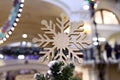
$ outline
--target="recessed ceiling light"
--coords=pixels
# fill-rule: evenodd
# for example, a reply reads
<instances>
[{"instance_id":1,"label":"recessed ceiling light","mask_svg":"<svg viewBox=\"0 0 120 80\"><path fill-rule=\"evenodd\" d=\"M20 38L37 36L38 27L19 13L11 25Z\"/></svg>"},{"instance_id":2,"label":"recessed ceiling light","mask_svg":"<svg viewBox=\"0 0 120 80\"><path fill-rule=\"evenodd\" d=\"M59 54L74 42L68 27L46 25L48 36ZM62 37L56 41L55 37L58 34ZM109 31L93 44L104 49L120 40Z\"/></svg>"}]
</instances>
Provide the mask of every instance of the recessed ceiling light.
<instances>
[{"instance_id":1,"label":"recessed ceiling light","mask_svg":"<svg viewBox=\"0 0 120 80\"><path fill-rule=\"evenodd\" d=\"M20 55L19 54L18 59L24 59L26 57L24 55Z\"/></svg>"},{"instance_id":2,"label":"recessed ceiling light","mask_svg":"<svg viewBox=\"0 0 120 80\"><path fill-rule=\"evenodd\" d=\"M27 34L23 34L22 36L23 38L27 38Z\"/></svg>"},{"instance_id":3,"label":"recessed ceiling light","mask_svg":"<svg viewBox=\"0 0 120 80\"><path fill-rule=\"evenodd\" d=\"M22 46L26 46L26 41L22 41Z\"/></svg>"},{"instance_id":4,"label":"recessed ceiling light","mask_svg":"<svg viewBox=\"0 0 120 80\"><path fill-rule=\"evenodd\" d=\"M97 45L98 45L98 42L95 42L92 44Z\"/></svg>"},{"instance_id":5,"label":"recessed ceiling light","mask_svg":"<svg viewBox=\"0 0 120 80\"><path fill-rule=\"evenodd\" d=\"M89 8L89 5L84 5L83 8L85 10L89 10L90 6Z\"/></svg>"}]
</instances>

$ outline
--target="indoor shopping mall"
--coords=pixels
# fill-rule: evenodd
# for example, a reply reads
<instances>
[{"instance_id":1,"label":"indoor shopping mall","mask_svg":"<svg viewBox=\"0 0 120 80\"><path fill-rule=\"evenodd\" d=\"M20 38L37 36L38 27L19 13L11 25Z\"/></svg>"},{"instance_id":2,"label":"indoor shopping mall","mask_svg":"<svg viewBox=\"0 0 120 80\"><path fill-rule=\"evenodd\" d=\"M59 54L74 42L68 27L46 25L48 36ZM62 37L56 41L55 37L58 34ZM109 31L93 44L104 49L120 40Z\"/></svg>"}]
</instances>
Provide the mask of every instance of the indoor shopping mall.
<instances>
[{"instance_id":1,"label":"indoor shopping mall","mask_svg":"<svg viewBox=\"0 0 120 80\"><path fill-rule=\"evenodd\" d=\"M0 80L120 80L120 22L120 0L0 0Z\"/></svg>"}]
</instances>

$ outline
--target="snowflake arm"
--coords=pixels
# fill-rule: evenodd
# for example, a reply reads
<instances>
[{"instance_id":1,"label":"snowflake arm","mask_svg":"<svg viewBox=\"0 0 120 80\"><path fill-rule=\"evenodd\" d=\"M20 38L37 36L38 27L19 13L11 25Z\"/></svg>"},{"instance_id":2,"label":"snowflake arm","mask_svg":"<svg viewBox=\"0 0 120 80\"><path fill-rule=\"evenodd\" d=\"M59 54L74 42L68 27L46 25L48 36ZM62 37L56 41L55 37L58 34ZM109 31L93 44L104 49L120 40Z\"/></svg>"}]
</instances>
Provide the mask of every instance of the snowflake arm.
<instances>
[{"instance_id":1,"label":"snowflake arm","mask_svg":"<svg viewBox=\"0 0 120 80\"><path fill-rule=\"evenodd\" d=\"M71 30L70 31L69 36L76 35L78 35L85 30L82 28L83 26L83 24L74 23Z\"/></svg>"},{"instance_id":2,"label":"snowflake arm","mask_svg":"<svg viewBox=\"0 0 120 80\"><path fill-rule=\"evenodd\" d=\"M86 41L85 39L87 36L87 34L85 33L81 36L80 34L74 37L75 38L74 40L72 36L74 35L71 36L70 41L70 45L69 46L73 45L78 49L80 49L81 46L82 49L86 49L86 46L84 45L90 45L90 41Z\"/></svg>"},{"instance_id":3,"label":"snowflake arm","mask_svg":"<svg viewBox=\"0 0 120 80\"><path fill-rule=\"evenodd\" d=\"M62 49L60 49L59 53L53 58L56 60L65 62L67 60L67 56L65 56L65 55L62 51Z\"/></svg>"},{"instance_id":4,"label":"snowflake arm","mask_svg":"<svg viewBox=\"0 0 120 80\"><path fill-rule=\"evenodd\" d=\"M78 45L81 46L84 50L86 48L85 45L90 45L90 41L86 41L85 39L87 36L86 32L85 34L84 32L83 36L81 36L79 35L76 40L76 44L80 44Z\"/></svg>"},{"instance_id":5,"label":"snowflake arm","mask_svg":"<svg viewBox=\"0 0 120 80\"><path fill-rule=\"evenodd\" d=\"M70 25L70 23L68 19L67 20L67 16L66 18L62 13L61 18L62 19L56 18L56 19L58 23L56 23L57 27L60 29L61 33L64 33L64 30L68 28Z\"/></svg>"},{"instance_id":6,"label":"snowflake arm","mask_svg":"<svg viewBox=\"0 0 120 80\"><path fill-rule=\"evenodd\" d=\"M82 63L82 58L79 57L79 55L84 55L79 52L74 52L74 50L73 49L69 49L69 53L69 57L72 62L76 62L77 60L78 63ZM71 54L73 56L70 57Z\"/></svg>"},{"instance_id":7,"label":"snowflake arm","mask_svg":"<svg viewBox=\"0 0 120 80\"><path fill-rule=\"evenodd\" d=\"M43 37L40 33L39 35L38 33L39 39L37 38L33 38L32 42L36 43L39 42L39 46L41 47L45 47L51 42L53 42L53 40L49 39L49 37L45 34L43 34Z\"/></svg>"},{"instance_id":8,"label":"snowflake arm","mask_svg":"<svg viewBox=\"0 0 120 80\"><path fill-rule=\"evenodd\" d=\"M44 28L40 28L44 31L45 31L45 33L49 34L53 34L55 36L56 35L55 30L55 24L52 24L54 23L50 20L48 25L48 22L46 20L42 20L41 23L41 24L45 26Z\"/></svg>"},{"instance_id":9,"label":"snowflake arm","mask_svg":"<svg viewBox=\"0 0 120 80\"><path fill-rule=\"evenodd\" d=\"M55 47L51 48L44 48L44 51L42 51L39 53L44 55L41 57L40 58L40 62L51 62L49 61L53 60L54 56L54 50L53 50Z\"/></svg>"}]
</instances>

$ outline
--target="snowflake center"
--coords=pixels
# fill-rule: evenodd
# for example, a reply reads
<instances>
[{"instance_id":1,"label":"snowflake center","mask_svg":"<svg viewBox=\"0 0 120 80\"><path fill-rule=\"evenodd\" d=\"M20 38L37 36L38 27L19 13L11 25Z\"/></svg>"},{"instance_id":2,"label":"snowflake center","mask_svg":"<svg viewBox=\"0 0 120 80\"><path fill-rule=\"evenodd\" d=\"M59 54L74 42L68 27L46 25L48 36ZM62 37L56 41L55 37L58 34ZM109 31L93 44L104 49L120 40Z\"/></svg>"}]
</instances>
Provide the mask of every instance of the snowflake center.
<instances>
[{"instance_id":1,"label":"snowflake center","mask_svg":"<svg viewBox=\"0 0 120 80\"><path fill-rule=\"evenodd\" d=\"M60 33L62 34L58 34L58 35L54 37L54 41L55 45L59 48L64 48L68 46L69 44L69 39L68 35L64 34L66 33Z\"/></svg>"}]
</instances>

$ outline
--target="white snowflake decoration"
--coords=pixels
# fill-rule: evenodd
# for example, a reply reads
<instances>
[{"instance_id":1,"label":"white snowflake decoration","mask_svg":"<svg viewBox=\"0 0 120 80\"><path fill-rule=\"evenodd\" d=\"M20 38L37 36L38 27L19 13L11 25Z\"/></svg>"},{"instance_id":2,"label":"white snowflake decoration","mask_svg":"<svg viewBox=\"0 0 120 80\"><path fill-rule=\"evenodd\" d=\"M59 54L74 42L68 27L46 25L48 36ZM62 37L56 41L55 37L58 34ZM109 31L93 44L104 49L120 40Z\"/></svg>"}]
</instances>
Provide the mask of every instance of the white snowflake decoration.
<instances>
[{"instance_id":1,"label":"white snowflake decoration","mask_svg":"<svg viewBox=\"0 0 120 80\"><path fill-rule=\"evenodd\" d=\"M70 22L62 13L61 18L60 20L60 18L56 18L57 22L58 23L54 24L53 23L50 19L49 24L46 20L42 20L41 23L41 24L45 26L44 28L40 28L46 33L44 34L38 34L39 38L33 38L33 42L35 43L39 43L39 46L44 48L44 51L43 51L39 53L44 55L41 58L40 56L40 61L43 62L47 62L47 63L53 60L62 61L65 63L66 63L69 58L69 61L81 63L81 59L82 60L79 56L79 55L83 55L79 53L80 49L81 48L85 48L87 44L88 45L91 43L85 40L86 36L86 34L82 32L85 30L81 27L83 27L83 23L82 25L80 24L75 23L72 27L72 28L69 33L65 33L65 31L69 26L70 28ZM52 46L49 46L50 45Z\"/></svg>"}]
</instances>

